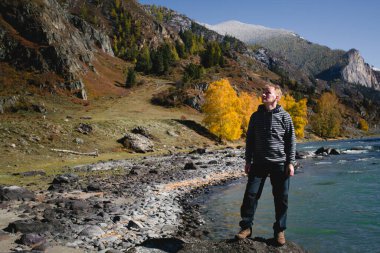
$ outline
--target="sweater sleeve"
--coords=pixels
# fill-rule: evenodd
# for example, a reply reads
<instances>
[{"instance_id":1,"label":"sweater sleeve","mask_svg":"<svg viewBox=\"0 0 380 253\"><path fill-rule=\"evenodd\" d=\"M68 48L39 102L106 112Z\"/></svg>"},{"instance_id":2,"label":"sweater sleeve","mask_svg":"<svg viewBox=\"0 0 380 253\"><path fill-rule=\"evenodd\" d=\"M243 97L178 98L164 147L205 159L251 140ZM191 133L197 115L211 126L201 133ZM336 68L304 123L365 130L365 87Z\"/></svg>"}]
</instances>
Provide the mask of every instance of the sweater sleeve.
<instances>
[{"instance_id":1,"label":"sweater sleeve","mask_svg":"<svg viewBox=\"0 0 380 253\"><path fill-rule=\"evenodd\" d=\"M287 116L285 120L286 122L286 130L284 138L285 145L286 161L287 164L296 162L295 161L296 145L296 141L294 125L290 115L288 113Z\"/></svg>"},{"instance_id":2,"label":"sweater sleeve","mask_svg":"<svg viewBox=\"0 0 380 253\"><path fill-rule=\"evenodd\" d=\"M253 121L254 116L253 113L250 119L247 132L246 143L245 158L246 164L250 164L252 162L254 145L254 119Z\"/></svg>"}]
</instances>

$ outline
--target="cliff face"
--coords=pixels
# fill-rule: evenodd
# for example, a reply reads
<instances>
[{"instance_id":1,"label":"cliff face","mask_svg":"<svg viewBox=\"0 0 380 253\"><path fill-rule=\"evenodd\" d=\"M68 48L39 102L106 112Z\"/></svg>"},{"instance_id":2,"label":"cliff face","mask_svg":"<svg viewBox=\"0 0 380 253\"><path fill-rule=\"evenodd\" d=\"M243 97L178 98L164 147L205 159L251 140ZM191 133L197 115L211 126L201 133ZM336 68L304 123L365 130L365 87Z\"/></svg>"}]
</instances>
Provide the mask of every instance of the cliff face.
<instances>
[{"instance_id":1,"label":"cliff face","mask_svg":"<svg viewBox=\"0 0 380 253\"><path fill-rule=\"evenodd\" d=\"M380 84L376 77L374 72L368 64L366 64L364 60L360 54L357 50L352 49L346 53L345 57L347 58L347 64L341 71L341 75L343 80L347 82L355 84L359 84L369 88L374 88L372 89L380 90Z\"/></svg>"},{"instance_id":2,"label":"cliff face","mask_svg":"<svg viewBox=\"0 0 380 253\"><path fill-rule=\"evenodd\" d=\"M113 56L113 53L109 37L104 33L95 29L83 20L70 14L58 4L57 0L31 1L24 0L18 1L5 0L0 2L1 11L0 26L0 59L19 69L23 69L44 72L50 71L62 76L67 82L67 88L79 88L82 99L86 98L83 83L79 86L73 82L81 82L78 77L90 69L93 70L91 63L94 56L94 52L99 50L105 53Z\"/></svg>"}]
</instances>

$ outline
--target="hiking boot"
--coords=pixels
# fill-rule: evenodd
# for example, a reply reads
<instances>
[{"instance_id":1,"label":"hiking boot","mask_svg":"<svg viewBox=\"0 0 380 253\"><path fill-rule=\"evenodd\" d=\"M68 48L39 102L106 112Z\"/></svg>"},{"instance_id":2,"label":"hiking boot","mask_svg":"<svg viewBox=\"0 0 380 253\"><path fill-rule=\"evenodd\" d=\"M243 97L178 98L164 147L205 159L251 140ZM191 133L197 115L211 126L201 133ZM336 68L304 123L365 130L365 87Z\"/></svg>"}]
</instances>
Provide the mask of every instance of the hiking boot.
<instances>
[{"instance_id":1,"label":"hiking boot","mask_svg":"<svg viewBox=\"0 0 380 253\"><path fill-rule=\"evenodd\" d=\"M247 229L242 229L239 233L235 235L235 238L240 240L243 239L250 237L251 237L252 233L252 228L245 228Z\"/></svg>"},{"instance_id":2,"label":"hiking boot","mask_svg":"<svg viewBox=\"0 0 380 253\"><path fill-rule=\"evenodd\" d=\"M275 238L278 244L282 246L283 245L286 243L285 237L285 233L284 231L280 231L282 232L277 232L279 233L275 234Z\"/></svg>"}]
</instances>

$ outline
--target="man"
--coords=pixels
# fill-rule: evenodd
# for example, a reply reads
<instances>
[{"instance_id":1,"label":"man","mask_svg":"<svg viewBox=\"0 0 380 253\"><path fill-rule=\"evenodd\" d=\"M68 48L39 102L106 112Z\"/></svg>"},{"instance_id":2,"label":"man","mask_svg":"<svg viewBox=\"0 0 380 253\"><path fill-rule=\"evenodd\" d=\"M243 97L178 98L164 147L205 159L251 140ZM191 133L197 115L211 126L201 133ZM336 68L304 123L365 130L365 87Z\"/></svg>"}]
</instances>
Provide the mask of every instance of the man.
<instances>
[{"instance_id":1,"label":"man","mask_svg":"<svg viewBox=\"0 0 380 253\"><path fill-rule=\"evenodd\" d=\"M285 244L285 234L288 203L289 177L294 175L295 152L295 136L293 123L290 116L278 103L282 95L280 87L277 85L270 84L265 86L262 96L262 100L263 104L259 106L258 110L251 115L247 133L245 158L246 162L245 167L245 173L248 174L248 180L241 209L241 220L239 224L242 230L236 235L236 239L243 239L251 236L254 217L258 202L263 189L266 178L269 174L272 187L272 192L274 197L276 221L273 226L275 238L280 245Z\"/></svg>"}]
</instances>

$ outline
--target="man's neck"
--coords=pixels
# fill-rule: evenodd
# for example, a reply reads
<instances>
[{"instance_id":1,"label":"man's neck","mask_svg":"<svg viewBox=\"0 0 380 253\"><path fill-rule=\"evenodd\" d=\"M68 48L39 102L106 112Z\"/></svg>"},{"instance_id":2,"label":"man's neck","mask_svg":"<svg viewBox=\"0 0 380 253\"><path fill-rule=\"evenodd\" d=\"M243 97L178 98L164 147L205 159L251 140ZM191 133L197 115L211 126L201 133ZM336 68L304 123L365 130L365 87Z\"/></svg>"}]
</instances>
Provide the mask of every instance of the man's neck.
<instances>
[{"instance_id":1,"label":"man's neck","mask_svg":"<svg viewBox=\"0 0 380 253\"><path fill-rule=\"evenodd\" d=\"M264 104L267 111L271 111L276 108L277 104L277 101L274 102L269 104Z\"/></svg>"}]
</instances>

